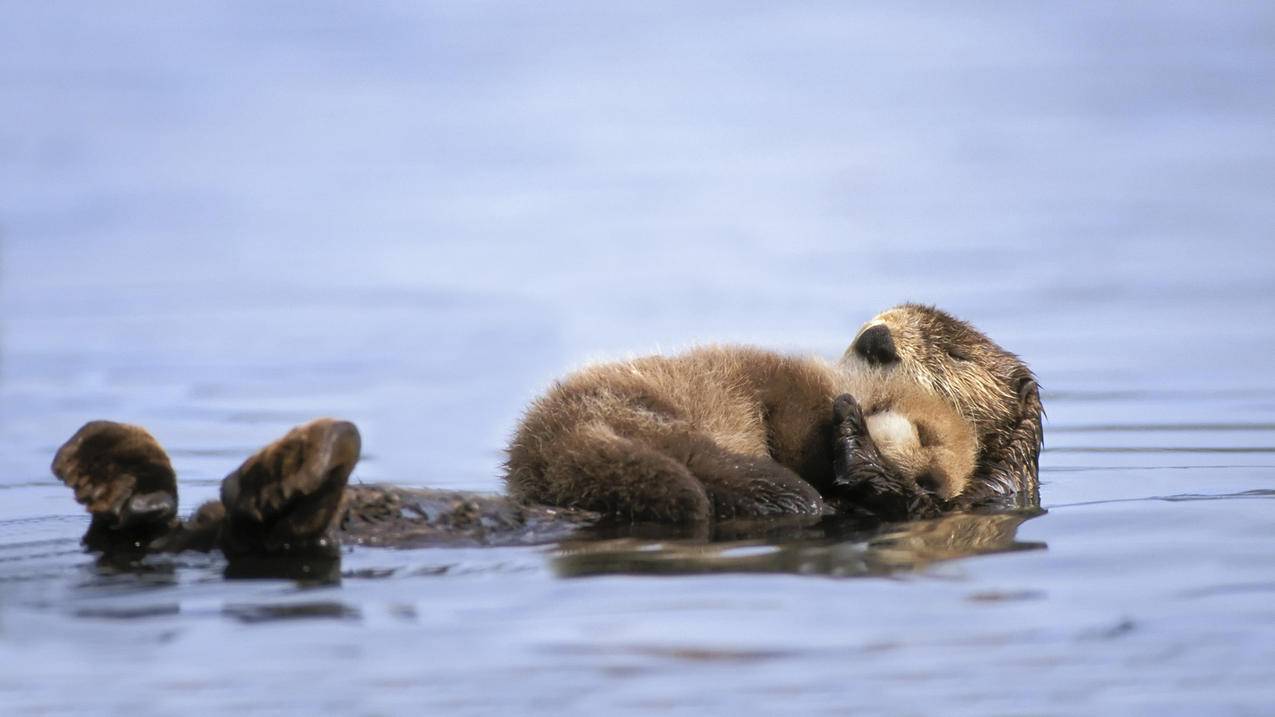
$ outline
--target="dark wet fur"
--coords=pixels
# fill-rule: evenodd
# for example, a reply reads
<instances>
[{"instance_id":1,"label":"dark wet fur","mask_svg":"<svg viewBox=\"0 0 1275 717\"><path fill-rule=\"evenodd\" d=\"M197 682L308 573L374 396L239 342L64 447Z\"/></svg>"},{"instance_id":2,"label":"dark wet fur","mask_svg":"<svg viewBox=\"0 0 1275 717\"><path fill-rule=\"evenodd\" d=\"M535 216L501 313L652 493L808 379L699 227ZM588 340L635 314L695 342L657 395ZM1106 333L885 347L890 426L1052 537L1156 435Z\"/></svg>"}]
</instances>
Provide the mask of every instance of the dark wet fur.
<instances>
[{"instance_id":1,"label":"dark wet fur","mask_svg":"<svg viewBox=\"0 0 1275 717\"><path fill-rule=\"evenodd\" d=\"M1038 504L1038 460L1043 441L1043 411L1037 379L1026 364L1016 355L1002 348L970 324L932 306L905 304L894 310L902 313L901 330L913 332L922 339L895 336L895 341L909 350L913 361L933 379L940 392L961 407L963 413L974 423L981 448L971 484L947 507L964 508L990 503L1029 507Z\"/></svg>"},{"instance_id":2,"label":"dark wet fur","mask_svg":"<svg viewBox=\"0 0 1275 717\"><path fill-rule=\"evenodd\" d=\"M57 452L51 467L54 474L74 490L76 500L85 506L93 518L84 541L94 548L120 547L142 548L155 539L172 531L177 524L177 494L176 477L168 456L153 437L141 427L105 421L94 421L84 425Z\"/></svg>"},{"instance_id":3,"label":"dark wet fur","mask_svg":"<svg viewBox=\"0 0 1275 717\"><path fill-rule=\"evenodd\" d=\"M360 438L353 423L321 418L296 428L252 456L222 481L221 500L204 504L185 523L176 519L177 503L176 480L167 455L154 438L139 427L99 420L85 425L58 452L53 465L54 474L76 490L76 497L93 517L85 542L91 549L116 551L129 548L144 552L221 549L226 555L335 555L340 543L336 533L346 483L359 457ZM164 509L138 515L129 512L129 505L161 503L152 496L164 496Z\"/></svg>"},{"instance_id":4,"label":"dark wet fur","mask_svg":"<svg viewBox=\"0 0 1275 717\"><path fill-rule=\"evenodd\" d=\"M569 535L579 528L596 524L601 516L587 511L523 505L505 496L456 491L408 488L378 485L359 485L346 488L340 519L341 538L348 544L400 547L436 545L526 545L553 542Z\"/></svg>"}]
</instances>

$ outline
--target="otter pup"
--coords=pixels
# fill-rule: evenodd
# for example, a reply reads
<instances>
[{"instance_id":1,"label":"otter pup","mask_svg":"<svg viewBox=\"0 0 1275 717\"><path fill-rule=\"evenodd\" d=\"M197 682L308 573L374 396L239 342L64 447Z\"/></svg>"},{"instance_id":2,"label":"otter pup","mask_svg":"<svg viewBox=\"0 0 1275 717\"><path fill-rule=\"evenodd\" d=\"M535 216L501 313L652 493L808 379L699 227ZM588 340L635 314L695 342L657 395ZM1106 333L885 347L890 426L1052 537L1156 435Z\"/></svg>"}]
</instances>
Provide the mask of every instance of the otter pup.
<instances>
[{"instance_id":1,"label":"otter pup","mask_svg":"<svg viewBox=\"0 0 1275 717\"><path fill-rule=\"evenodd\" d=\"M865 510L890 520L932 516L946 509L1035 491L1037 462L1041 441L1041 408L1037 385L1028 367L969 325L934 307L906 304L884 312L865 324L838 363L744 347L707 347L673 357L653 356L587 368L557 383L528 409L508 450L507 484L512 495L526 502L587 509L633 521L683 522L708 519Z\"/></svg>"},{"instance_id":2,"label":"otter pup","mask_svg":"<svg viewBox=\"0 0 1275 717\"><path fill-rule=\"evenodd\" d=\"M674 357L656 356L588 368L561 381L529 408L508 448L506 481L512 498L445 491L346 485L361 450L358 431L352 423L323 418L298 427L254 455L222 482L221 500L206 503L185 523L176 519L176 477L159 443L142 428L100 420L87 424L59 449L52 467L94 517L85 541L93 549L125 548L143 552L220 549L229 556L335 556L339 535L348 541L377 544L452 542L495 544L543 542L602 519L686 523L715 519L842 514L888 520L922 518L992 500L1034 502L1042 409L1034 377L1023 363L967 324L931 307L908 304L883 313L864 325L838 364L741 347L709 347Z\"/></svg>"},{"instance_id":3,"label":"otter pup","mask_svg":"<svg viewBox=\"0 0 1275 717\"><path fill-rule=\"evenodd\" d=\"M952 499L968 484L974 470L978 446L972 425L942 400L913 391L896 393L890 390L890 380L882 384L865 386L857 401L873 406L865 419L867 434L875 444L884 464L904 481L914 481L945 499Z\"/></svg>"}]
</instances>

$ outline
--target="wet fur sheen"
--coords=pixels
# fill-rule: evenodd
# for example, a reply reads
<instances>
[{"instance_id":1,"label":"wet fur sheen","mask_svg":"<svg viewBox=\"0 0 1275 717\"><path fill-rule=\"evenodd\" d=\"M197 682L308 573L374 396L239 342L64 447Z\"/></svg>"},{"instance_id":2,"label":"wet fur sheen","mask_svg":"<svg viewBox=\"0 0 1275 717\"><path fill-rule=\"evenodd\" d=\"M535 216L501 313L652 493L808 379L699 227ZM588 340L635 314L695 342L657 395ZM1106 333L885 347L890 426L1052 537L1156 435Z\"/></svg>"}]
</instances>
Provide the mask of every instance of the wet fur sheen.
<instances>
[{"instance_id":1,"label":"wet fur sheen","mask_svg":"<svg viewBox=\"0 0 1275 717\"><path fill-rule=\"evenodd\" d=\"M326 417L301 425L254 454L222 482L221 499L203 504L188 521L178 520L176 475L156 438L138 426L102 421L88 422L58 450L51 468L94 517L84 540L91 549L123 555L221 548L238 575L274 571L274 557L331 560L339 554L339 540L387 545L461 541L479 544L519 544L554 539L601 518L702 525L706 519L838 515L891 521L921 518L989 501L1035 505L1041 410L1037 386L1026 366L968 325L930 307L906 305L881 314L866 325L838 364L744 347L706 347L673 357L656 356L586 368L556 384L529 408L508 450L508 497L378 486L346 486L362 443L354 424Z\"/></svg>"},{"instance_id":2,"label":"wet fur sheen","mask_svg":"<svg viewBox=\"0 0 1275 717\"><path fill-rule=\"evenodd\" d=\"M630 520L671 522L829 512L831 499L856 501L856 492L837 489L893 481L886 491L906 496L901 517L1035 492L1041 409L1035 379L1024 364L967 324L929 306L903 305L876 317L863 327L888 326L898 359L888 367L873 365L851 347L838 363L744 347L711 346L674 356L653 356L589 367L560 381L529 407L508 449L507 484L512 495L526 502L591 510ZM863 415L837 416L833 402L843 393L853 396ZM841 423L867 420L855 430L876 435L848 443L837 436L853 436ZM836 450L855 454L837 461Z\"/></svg>"}]
</instances>

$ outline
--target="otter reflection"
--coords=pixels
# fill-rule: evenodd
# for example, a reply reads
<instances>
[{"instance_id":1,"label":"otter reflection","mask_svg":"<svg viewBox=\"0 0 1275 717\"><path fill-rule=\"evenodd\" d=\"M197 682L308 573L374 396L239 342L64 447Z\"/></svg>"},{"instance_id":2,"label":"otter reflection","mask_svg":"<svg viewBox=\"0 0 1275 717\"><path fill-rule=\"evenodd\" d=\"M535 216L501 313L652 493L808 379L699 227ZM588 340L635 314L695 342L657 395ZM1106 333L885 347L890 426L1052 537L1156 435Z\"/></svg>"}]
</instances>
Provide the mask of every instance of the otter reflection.
<instances>
[{"instance_id":1,"label":"otter reflection","mask_svg":"<svg viewBox=\"0 0 1275 717\"><path fill-rule=\"evenodd\" d=\"M1045 512L1039 508L1006 512L952 514L931 520L871 526L845 520L738 522L676 528L661 526L603 526L587 529L559 543L551 561L556 574L565 577L623 574L780 573L829 575L838 577L875 576L918 570L937 562L978 555L1047 548L1045 542L1019 541L1016 534L1020 524Z\"/></svg>"}]
</instances>

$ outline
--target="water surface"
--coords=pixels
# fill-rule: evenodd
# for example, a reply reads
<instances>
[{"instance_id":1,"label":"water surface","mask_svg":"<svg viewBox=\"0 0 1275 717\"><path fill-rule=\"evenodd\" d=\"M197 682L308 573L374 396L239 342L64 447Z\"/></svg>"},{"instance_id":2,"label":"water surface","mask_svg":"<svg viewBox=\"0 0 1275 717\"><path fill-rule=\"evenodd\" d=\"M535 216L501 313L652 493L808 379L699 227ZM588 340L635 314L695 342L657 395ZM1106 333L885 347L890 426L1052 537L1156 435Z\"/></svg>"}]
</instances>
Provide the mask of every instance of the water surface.
<instances>
[{"instance_id":1,"label":"water surface","mask_svg":"<svg viewBox=\"0 0 1275 717\"><path fill-rule=\"evenodd\" d=\"M1262 713L1275 703L1275 248L1275 14L1266 3L889 4L522 5L123 3L97 13L76 2L5 3L0 33L0 665L4 713L326 712L372 714L420 711L591 714L657 708L675 713L917 714ZM47 470L54 448L87 419L110 418L145 424L172 453L187 509L215 494L218 481L253 449L316 414L358 422L366 451L354 480L498 491L500 451L523 405L557 375L581 362L727 340L835 357L869 316L904 299L936 303L974 322L1037 369L1048 413L1040 516L994 526L985 544L944 544L960 526L911 526L876 535L640 535L541 547L349 550L335 586L283 580L225 581L220 557L183 554L122 572L79 550L87 519Z\"/></svg>"}]
</instances>

